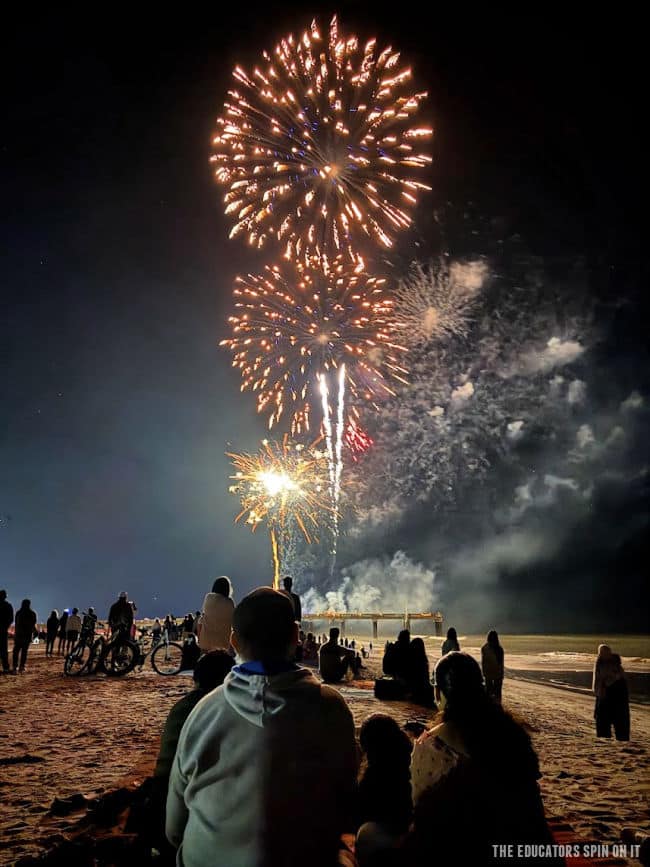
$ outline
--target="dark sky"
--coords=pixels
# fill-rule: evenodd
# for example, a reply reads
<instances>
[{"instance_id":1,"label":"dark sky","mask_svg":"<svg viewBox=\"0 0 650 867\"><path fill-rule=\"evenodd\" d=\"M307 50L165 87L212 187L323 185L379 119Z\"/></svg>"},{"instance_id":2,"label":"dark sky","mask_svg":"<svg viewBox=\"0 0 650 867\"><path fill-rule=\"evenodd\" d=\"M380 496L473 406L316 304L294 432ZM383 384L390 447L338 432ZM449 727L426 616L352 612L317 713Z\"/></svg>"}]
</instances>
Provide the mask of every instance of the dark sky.
<instances>
[{"instance_id":1,"label":"dark sky","mask_svg":"<svg viewBox=\"0 0 650 867\"><path fill-rule=\"evenodd\" d=\"M280 35L309 24L312 9L235 4L230 11L178 6L135 13L133 5L104 7L101 14L60 9L5 22L5 109L0 151L2 171L0 474L0 580L14 603L29 594L41 614L51 607L96 605L101 613L118 591L126 588L146 614L197 608L214 575L231 575L239 595L268 579L268 543L232 524L236 503L227 493L226 445L254 449L264 427L218 344L234 274L256 263L246 245L230 241L208 160L210 139L234 63L252 61ZM640 238L640 120L642 113L634 38L621 23L592 13L589 20L567 21L565 5L513 17L495 12L408 16L398 4L382 13L368 3L344 3L338 9L344 26L391 42L413 61L419 83L429 90L431 118L435 128L433 187L421 217L426 226L433 208L470 201L486 217L497 217L538 256L583 256L598 292L615 295L624 284L642 316Z\"/></svg>"}]
</instances>

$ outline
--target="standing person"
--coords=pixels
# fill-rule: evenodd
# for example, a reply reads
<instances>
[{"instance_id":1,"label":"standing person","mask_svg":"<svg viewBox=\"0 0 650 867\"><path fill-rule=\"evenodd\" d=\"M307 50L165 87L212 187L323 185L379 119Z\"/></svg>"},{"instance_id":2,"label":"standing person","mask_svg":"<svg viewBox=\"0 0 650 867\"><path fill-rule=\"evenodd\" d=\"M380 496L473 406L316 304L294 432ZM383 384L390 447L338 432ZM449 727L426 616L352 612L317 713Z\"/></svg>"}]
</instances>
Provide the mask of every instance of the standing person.
<instances>
[{"instance_id":1,"label":"standing person","mask_svg":"<svg viewBox=\"0 0 650 867\"><path fill-rule=\"evenodd\" d=\"M3 588L0 592L0 659L3 673L9 673L10 669L8 653L8 631L14 619L14 614L13 607L7 599L7 593Z\"/></svg>"},{"instance_id":2,"label":"standing person","mask_svg":"<svg viewBox=\"0 0 650 867\"><path fill-rule=\"evenodd\" d=\"M183 637L185 638L190 635L194 634L194 618L192 614L188 613L185 617L183 621L182 626Z\"/></svg>"},{"instance_id":3,"label":"standing person","mask_svg":"<svg viewBox=\"0 0 650 867\"><path fill-rule=\"evenodd\" d=\"M54 645L59 626L59 618L57 610L53 610L50 615L46 623L46 656L53 656L54 652Z\"/></svg>"},{"instance_id":4,"label":"standing person","mask_svg":"<svg viewBox=\"0 0 650 867\"><path fill-rule=\"evenodd\" d=\"M611 738L612 725L617 740L630 740L630 722L628 689L620 656L613 653L609 645L601 644L598 649L598 655L594 667L592 688L595 696L594 716L596 723L596 731L597 737Z\"/></svg>"},{"instance_id":5,"label":"standing person","mask_svg":"<svg viewBox=\"0 0 650 867\"><path fill-rule=\"evenodd\" d=\"M16 612L15 621L14 641L13 652L13 674L24 672L25 668L28 650L31 642L34 636L37 620L37 613L31 609L31 602L28 598L22 601L20 609Z\"/></svg>"},{"instance_id":6,"label":"standing person","mask_svg":"<svg viewBox=\"0 0 650 867\"><path fill-rule=\"evenodd\" d=\"M300 596L292 591L293 581L292 576L284 576L283 581L284 593L291 599L294 609L296 622L300 623L302 619L302 612Z\"/></svg>"},{"instance_id":7,"label":"standing person","mask_svg":"<svg viewBox=\"0 0 650 867\"><path fill-rule=\"evenodd\" d=\"M59 622L58 640L57 651L58 655L62 655L65 647L66 639L67 619L68 621L69 613L65 608Z\"/></svg>"},{"instance_id":8,"label":"standing person","mask_svg":"<svg viewBox=\"0 0 650 867\"><path fill-rule=\"evenodd\" d=\"M440 658L435 670L436 698L442 709L442 721L420 737L414 747L411 765L414 820L410 843L415 850L406 863L452 863L463 846L463 862L477 866L503 862L494 857L494 846L508 844L531 844L551 845L554 841L547 826L538 781L540 776L538 759L527 732L509 713L487 696L479 664L468 653L452 652ZM530 864L538 862L514 857L511 864ZM550 858L548 864L559 865L559 860Z\"/></svg>"},{"instance_id":9,"label":"standing person","mask_svg":"<svg viewBox=\"0 0 650 867\"><path fill-rule=\"evenodd\" d=\"M125 637L130 637L134 621L134 605L128 601L128 592L122 591L119 596L118 600L111 606L108 616L108 622L112 635L120 631L124 632Z\"/></svg>"},{"instance_id":10,"label":"standing person","mask_svg":"<svg viewBox=\"0 0 650 867\"><path fill-rule=\"evenodd\" d=\"M78 608L74 607L70 615L67 620L66 627L66 640L65 653L69 654L78 641L82 626L82 620L78 613Z\"/></svg>"},{"instance_id":11,"label":"standing person","mask_svg":"<svg viewBox=\"0 0 650 867\"><path fill-rule=\"evenodd\" d=\"M454 627L450 627L447 632L447 639L442 643L441 656L445 656L446 654L454 651L459 652L461 648L458 641L456 629Z\"/></svg>"},{"instance_id":12,"label":"standing person","mask_svg":"<svg viewBox=\"0 0 650 867\"><path fill-rule=\"evenodd\" d=\"M98 618L93 607L91 605L83 616L82 621L81 634L91 639L94 635Z\"/></svg>"},{"instance_id":13,"label":"standing person","mask_svg":"<svg viewBox=\"0 0 650 867\"><path fill-rule=\"evenodd\" d=\"M217 863L239 867L330 867L336 863L340 837L348 827L357 770L354 722L345 701L337 691L319 683L311 672L292 663L299 634L293 607L284 594L267 587L250 592L233 611L232 644L241 662L232 669L221 686L206 696L194 708L183 727L171 771L166 810L166 834L171 843L178 848L177 863L199 867ZM317 804L305 792L318 791Z\"/></svg>"},{"instance_id":14,"label":"standing person","mask_svg":"<svg viewBox=\"0 0 650 867\"><path fill-rule=\"evenodd\" d=\"M152 627L152 641L154 646L160 643L162 639L162 634L163 628L160 622L159 618L156 618Z\"/></svg>"},{"instance_id":15,"label":"standing person","mask_svg":"<svg viewBox=\"0 0 650 867\"><path fill-rule=\"evenodd\" d=\"M502 688L504 676L504 651L499 641L497 630L490 630L487 636L486 642L481 649L481 653L482 671L487 692L493 699L500 703L502 700Z\"/></svg>"},{"instance_id":16,"label":"standing person","mask_svg":"<svg viewBox=\"0 0 650 867\"><path fill-rule=\"evenodd\" d=\"M220 576L213 583L212 591L207 594L204 599L198 634L198 644L203 653L218 649L228 650L230 646L230 638L234 608L231 582L227 576Z\"/></svg>"}]
</instances>

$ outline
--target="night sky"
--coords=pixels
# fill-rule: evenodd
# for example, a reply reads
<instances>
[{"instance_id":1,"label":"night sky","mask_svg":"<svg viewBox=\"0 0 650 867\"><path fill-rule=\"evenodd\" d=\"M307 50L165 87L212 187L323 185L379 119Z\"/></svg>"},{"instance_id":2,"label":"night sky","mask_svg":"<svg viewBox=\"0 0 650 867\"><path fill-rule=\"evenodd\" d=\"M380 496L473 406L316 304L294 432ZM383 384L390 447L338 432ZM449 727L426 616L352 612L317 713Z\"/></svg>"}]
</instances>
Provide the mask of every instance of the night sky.
<instances>
[{"instance_id":1,"label":"night sky","mask_svg":"<svg viewBox=\"0 0 650 867\"><path fill-rule=\"evenodd\" d=\"M237 503L228 494L226 446L253 450L266 429L217 342L224 334L233 276L260 263L243 242L231 241L209 162L210 141L235 62L251 63L284 32L301 30L315 13L329 17L330 9L241 4L231 13L179 6L136 14L132 7L107 6L101 15L58 10L11 21L6 28L5 122L0 145L2 172L0 475L0 581L14 604L29 595L42 618L51 607L95 605L101 614L123 588L147 615L196 609L216 574L230 574L238 596L269 579L268 540L232 523ZM413 63L417 83L428 89L434 140L433 190L420 209L421 226L431 227L433 209L471 207L522 239L535 257L583 261L593 293L609 301L625 294L627 314L598 350L602 372L647 395L649 382L645 338L647 274L641 252L641 100L636 47L621 23L592 14L588 21L566 21L566 6L514 17L495 12L408 16L399 5L379 14L373 4L345 3L337 7L345 28L392 43ZM630 510L647 527L648 491L633 490L627 501L605 499L602 516L578 538L581 551ZM626 551L633 616L619 615L618 628L640 628L638 606L648 599L640 574L648 551L636 541ZM600 626L610 606L607 575L600 575L594 620L579 627ZM531 614L524 625L550 630L554 623ZM562 586L558 566L539 578ZM571 598L593 595L589 577ZM427 547L410 538L416 556ZM648 428L635 455L640 460Z\"/></svg>"}]
</instances>

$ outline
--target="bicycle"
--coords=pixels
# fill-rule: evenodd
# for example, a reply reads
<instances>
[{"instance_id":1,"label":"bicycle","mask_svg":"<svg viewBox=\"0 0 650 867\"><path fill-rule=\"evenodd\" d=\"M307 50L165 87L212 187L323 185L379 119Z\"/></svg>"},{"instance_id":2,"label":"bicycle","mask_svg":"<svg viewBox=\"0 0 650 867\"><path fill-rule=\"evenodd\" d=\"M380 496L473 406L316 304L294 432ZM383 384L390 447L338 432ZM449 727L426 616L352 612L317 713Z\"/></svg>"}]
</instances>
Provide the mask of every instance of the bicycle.
<instances>
[{"instance_id":1,"label":"bicycle","mask_svg":"<svg viewBox=\"0 0 650 867\"><path fill-rule=\"evenodd\" d=\"M147 659L150 656L152 668L160 675L169 676L177 674L181 671L183 666L184 650L181 644L169 640L167 630L163 631L161 636L157 641L147 628L143 627L138 630L140 634L135 643L138 647L139 655L135 664L141 672Z\"/></svg>"},{"instance_id":2,"label":"bicycle","mask_svg":"<svg viewBox=\"0 0 650 867\"><path fill-rule=\"evenodd\" d=\"M64 673L69 676L79 676L91 673L95 670L96 648L99 642L104 642L103 638L95 639L94 625L90 628L82 628L79 639L69 654L66 655L64 662Z\"/></svg>"},{"instance_id":3,"label":"bicycle","mask_svg":"<svg viewBox=\"0 0 650 867\"><path fill-rule=\"evenodd\" d=\"M127 628L117 628L109 641L102 635L95 638L93 629L83 631L78 643L66 657L64 665L64 674L72 676L78 676L94 674L100 671L109 676L122 676L130 672L136 665L139 653L138 645L129 638Z\"/></svg>"}]
</instances>

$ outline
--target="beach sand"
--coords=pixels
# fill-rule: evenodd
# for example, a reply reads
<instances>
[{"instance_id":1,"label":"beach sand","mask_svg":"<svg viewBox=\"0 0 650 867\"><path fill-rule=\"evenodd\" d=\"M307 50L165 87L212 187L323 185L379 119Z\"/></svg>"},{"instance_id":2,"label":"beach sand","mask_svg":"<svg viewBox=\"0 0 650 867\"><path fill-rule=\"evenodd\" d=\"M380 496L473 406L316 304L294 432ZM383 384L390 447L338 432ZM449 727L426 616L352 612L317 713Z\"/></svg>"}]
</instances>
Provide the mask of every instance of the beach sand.
<instances>
[{"instance_id":1,"label":"beach sand","mask_svg":"<svg viewBox=\"0 0 650 867\"><path fill-rule=\"evenodd\" d=\"M134 788L153 770L161 729L170 706L192 686L188 674L164 679L149 669L120 679L94 678L65 678L61 658L45 659L43 645L31 648L27 672L21 676L0 678L0 865L14 864L18 858L46 852L78 833L84 822L85 807L64 817L52 816L49 809L55 799L80 794L91 800L125 786ZM504 703L529 724L543 773L541 784L547 814L570 824L579 839L615 844L625 827L650 834L648 764L650 749L650 706L632 705L632 740L627 744L595 738L592 696L542 683L508 677L504 687ZM401 723L414 719L430 722L430 712L403 702L379 703L372 694L372 675L379 669L380 653L377 645L364 675L369 679L340 687L359 726L368 714L380 710L391 714ZM526 671L545 670L544 660L535 655L535 665L527 665ZM648 671L644 659L640 669Z\"/></svg>"}]
</instances>

